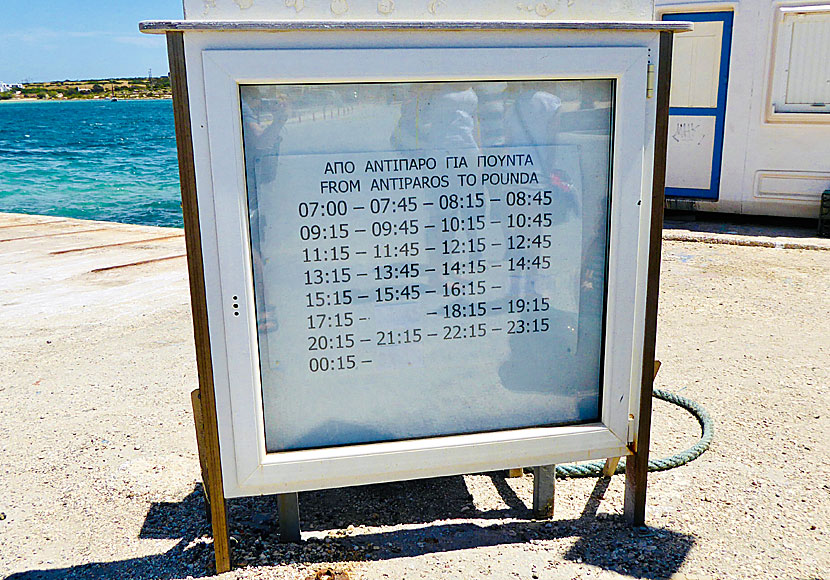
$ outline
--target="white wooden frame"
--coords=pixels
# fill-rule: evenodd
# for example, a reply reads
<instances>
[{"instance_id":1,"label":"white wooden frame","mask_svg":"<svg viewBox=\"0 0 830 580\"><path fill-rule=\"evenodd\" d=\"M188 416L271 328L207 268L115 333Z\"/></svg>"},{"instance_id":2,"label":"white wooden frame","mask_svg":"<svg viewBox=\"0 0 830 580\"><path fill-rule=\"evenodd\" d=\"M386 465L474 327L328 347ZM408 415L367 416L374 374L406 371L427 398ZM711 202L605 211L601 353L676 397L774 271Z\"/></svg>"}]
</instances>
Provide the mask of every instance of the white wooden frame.
<instances>
[{"instance_id":1,"label":"white wooden frame","mask_svg":"<svg viewBox=\"0 0 830 580\"><path fill-rule=\"evenodd\" d=\"M645 99L650 50L644 46L608 46L572 48L474 48L202 50L211 181L209 189L200 181L199 196L203 238L220 240L217 250L221 300L208 301L217 399L231 403L218 406L225 495L229 497L288 492L502 469L522 465L540 465L629 454L639 400L650 208L651 146L653 102ZM243 158L239 83L396 82L484 80L584 79L609 77L616 80L605 340L601 421L587 425L533 428L266 454L263 422Z\"/></svg>"}]
</instances>

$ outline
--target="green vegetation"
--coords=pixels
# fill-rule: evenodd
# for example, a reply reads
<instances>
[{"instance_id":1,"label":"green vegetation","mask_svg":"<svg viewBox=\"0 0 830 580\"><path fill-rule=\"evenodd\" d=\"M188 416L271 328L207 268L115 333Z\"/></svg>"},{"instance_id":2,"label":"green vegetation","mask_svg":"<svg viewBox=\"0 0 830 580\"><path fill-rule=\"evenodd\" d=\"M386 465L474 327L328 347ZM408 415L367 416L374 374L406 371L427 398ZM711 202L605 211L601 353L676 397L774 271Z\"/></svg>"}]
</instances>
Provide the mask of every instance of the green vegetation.
<instances>
[{"instance_id":1,"label":"green vegetation","mask_svg":"<svg viewBox=\"0 0 830 580\"><path fill-rule=\"evenodd\" d=\"M21 99L27 98L64 100L97 99L115 98L120 99L138 99L171 98L171 93L169 76L148 78L94 79L73 81L69 80L38 83L26 83L22 89L15 89L0 94L0 100Z\"/></svg>"}]
</instances>

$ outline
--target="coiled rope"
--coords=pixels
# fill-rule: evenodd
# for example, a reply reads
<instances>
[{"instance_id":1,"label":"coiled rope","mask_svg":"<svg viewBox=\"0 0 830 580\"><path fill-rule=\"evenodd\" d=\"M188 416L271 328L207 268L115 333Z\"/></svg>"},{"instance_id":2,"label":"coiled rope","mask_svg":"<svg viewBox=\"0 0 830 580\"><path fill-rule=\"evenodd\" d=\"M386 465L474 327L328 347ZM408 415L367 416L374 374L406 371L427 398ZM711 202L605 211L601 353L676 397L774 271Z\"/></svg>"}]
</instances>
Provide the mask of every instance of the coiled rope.
<instances>
[{"instance_id":1,"label":"coiled rope","mask_svg":"<svg viewBox=\"0 0 830 580\"><path fill-rule=\"evenodd\" d=\"M653 392L653 397L676 405L690 412L697 420L701 428L701 438L695 445L683 451L668 457L648 460L648 472L662 471L681 466L694 460L707 450L712 442L714 431L713 420L707 411L696 402L672 392L656 389ZM596 477L602 475L605 461L594 461L585 463L560 465L556 465L556 477L563 478ZM623 458L616 467L615 474L619 474L625 471L625 459Z\"/></svg>"}]
</instances>

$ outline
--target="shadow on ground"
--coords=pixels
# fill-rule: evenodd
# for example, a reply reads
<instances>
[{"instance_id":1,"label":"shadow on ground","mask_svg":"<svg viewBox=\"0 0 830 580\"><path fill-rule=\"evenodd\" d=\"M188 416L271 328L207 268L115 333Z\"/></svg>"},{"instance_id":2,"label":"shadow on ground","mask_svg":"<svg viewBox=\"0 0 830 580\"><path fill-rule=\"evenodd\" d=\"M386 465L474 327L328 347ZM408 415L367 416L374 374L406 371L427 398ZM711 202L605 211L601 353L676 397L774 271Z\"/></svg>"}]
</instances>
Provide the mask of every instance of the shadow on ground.
<instances>
[{"instance_id":1,"label":"shadow on ground","mask_svg":"<svg viewBox=\"0 0 830 580\"><path fill-rule=\"evenodd\" d=\"M228 500L234 566L337 563L391 559L490 546L521 544L560 538L578 538L564 558L638 578L667 579L678 570L693 545L694 537L655 528L632 529L618 516L597 519L597 508L611 480L599 478L579 518L569 520L531 521L529 510L500 474L489 474L509 509L478 512L461 476L303 493L300 497L303 531L336 530L334 537L309 539L299 544L279 544L275 499L269 496ZM107 579L168 580L175 578L210 576L213 565L213 552L201 488L197 486L182 502L152 504L139 537L157 539L179 539L179 543L164 553L112 562L99 562L59 569L26 571L9 576L7 580ZM389 526L406 524L408 528L374 533L346 533L349 525ZM507 523L489 520L511 518Z\"/></svg>"},{"instance_id":2,"label":"shadow on ground","mask_svg":"<svg viewBox=\"0 0 830 580\"><path fill-rule=\"evenodd\" d=\"M809 239L818 237L817 230L817 214L815 219L789 218L766 216L750 216L715 214L709 214L704 212L688 213L672 211L667 211L664 222L664 230L686 230L699 233L720 234L728 234L748 236L779 237Z\"/></svg>"}]
</instances>

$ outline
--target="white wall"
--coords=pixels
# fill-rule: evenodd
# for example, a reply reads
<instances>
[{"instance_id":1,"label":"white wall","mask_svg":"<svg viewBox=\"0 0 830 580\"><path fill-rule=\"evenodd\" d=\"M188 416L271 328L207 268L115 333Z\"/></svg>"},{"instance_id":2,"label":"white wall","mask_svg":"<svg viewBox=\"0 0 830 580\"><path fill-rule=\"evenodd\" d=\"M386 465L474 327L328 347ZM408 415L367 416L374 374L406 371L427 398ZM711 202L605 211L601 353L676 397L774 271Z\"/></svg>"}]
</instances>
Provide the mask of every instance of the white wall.
<instances>
[{"instance_id":1,"label":"white wall","mask_svg":"<svg viewBox=\"0 0 830 580\"><path fill-rule=\"evenodd\" d=\"M716 2L705 0L679 2L658 0L656 4L657 15L669 12L735 11L728 89L719 202L694 201L693 208L705 211L817 218L820 192L830 187L830 114L798 115L769 115L768 106L775 18L779 6L804 6L811 2L774 2L770 0L743 0L736 2Z\"/></svg>"}]
</instances>

